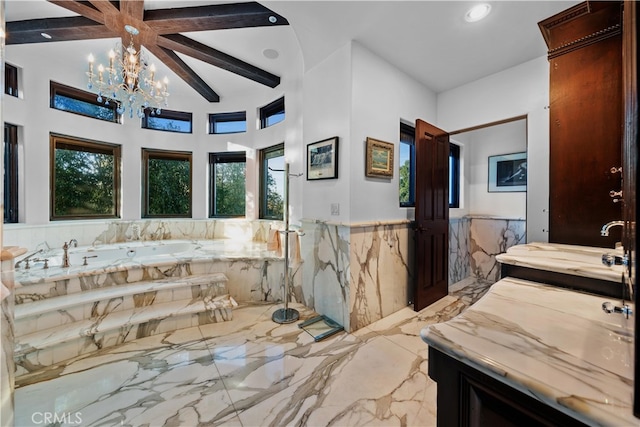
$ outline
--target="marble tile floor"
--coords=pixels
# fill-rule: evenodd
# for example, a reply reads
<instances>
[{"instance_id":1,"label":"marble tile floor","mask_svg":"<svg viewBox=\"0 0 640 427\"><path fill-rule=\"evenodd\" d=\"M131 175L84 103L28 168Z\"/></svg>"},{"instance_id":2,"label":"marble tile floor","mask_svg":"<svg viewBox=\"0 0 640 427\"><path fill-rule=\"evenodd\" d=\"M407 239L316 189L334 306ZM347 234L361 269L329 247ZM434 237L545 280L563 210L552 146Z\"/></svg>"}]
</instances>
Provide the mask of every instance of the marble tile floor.
<instances>
[{"instance_id":1,"label":"marble tile floor","mask_svg":"<svg viewBox=\"0 0 640 427\"><path fill-rule=\"evenodd\" d=\"M436 384L427 376L427 346L420 338L420 330L426 325L447 320L457 315L483 295L490 284L468 279L451 287L450 295L417 313L408 307L351 334L341 332L318 342L294 323L281 325L271 321L271 314L282 305L247 305L234 310L234 321L206 325L141 339L106 349L18 378L15 396L15 427L38 425L116 426L435 426ZM290 304L301 312L301 321L316 314L304 307Z\"/></svg>"}]
</instances>

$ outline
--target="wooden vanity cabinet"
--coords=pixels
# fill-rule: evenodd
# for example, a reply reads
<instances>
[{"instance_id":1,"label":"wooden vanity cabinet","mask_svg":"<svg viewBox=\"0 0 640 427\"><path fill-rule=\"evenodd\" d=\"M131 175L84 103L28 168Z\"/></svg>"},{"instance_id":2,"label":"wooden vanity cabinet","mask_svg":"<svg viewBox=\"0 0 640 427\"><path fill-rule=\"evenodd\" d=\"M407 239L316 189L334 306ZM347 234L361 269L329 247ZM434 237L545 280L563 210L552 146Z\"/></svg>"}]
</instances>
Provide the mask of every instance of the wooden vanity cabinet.
<instances>
[{"instance_id":1,"label":"wooden vanity cabinet","mask_svg":"<svg viewBox=\"0 0 640 427\"><path fill-rule=\"evenodd\" d=\"M478 370L463 363L430 346L428 358L429 362L429 376L438 383L437 404L437 427L479 427L483 426L500 427L523 427L552 426L565 427L586 426L582 422L531 397Z\"/></svg>"},{"instance_id":2,"label":"wooden vanity cabinet","mask_svg":"<svg viewBox=\"0 0 640 427\"><path fill-rule=\"evenodd\" d=\"M622 219L622 196L610 196L610 191L622 191L622 173L611 170L622 165L623 100L622 91L622 1L587 1L540 22L539 26L548 47L548 58L550 62L550 98L549 227L549 242L601 247L612 247L621 240L621 227L612 227L609 237L602 237L599 230L607 222Z\"/></svg>"}]
</instances>

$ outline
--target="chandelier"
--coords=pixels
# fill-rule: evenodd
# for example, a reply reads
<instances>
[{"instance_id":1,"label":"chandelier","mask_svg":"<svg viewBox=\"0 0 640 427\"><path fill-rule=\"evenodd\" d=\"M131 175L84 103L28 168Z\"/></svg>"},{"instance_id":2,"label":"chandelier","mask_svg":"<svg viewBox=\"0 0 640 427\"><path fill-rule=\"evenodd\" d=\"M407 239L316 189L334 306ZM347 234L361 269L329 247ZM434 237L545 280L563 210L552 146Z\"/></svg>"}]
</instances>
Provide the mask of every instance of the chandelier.
<instances>
[{"instance_id":1,"label":"chandelier","mask_svg":"<svg viewBox=\"0 0 640 427\"><path fill-rule=\"evenodd\" d=\"M122 114L128 109L129 117L133 119L134 111L139 118L143 118L145 109L150 109L152 114L160 114L163 107L168 106L168 80L165 76L162 82L155 80L155 68L153 64L149 65L146 56L141 51L136 51L133 41L133 37L139 34L139 30L133 26L125 25L125 31L130 34L130 41L128 47L123 50L119 42L109 53L109 65L106 69L101 63L97 68L97 73L94 72L94 58L91 53L88 58L89 63L88 80L88 88L93 91L94 87L98 90L97 101L102 104L109 105L111 101L117 103L117 114Z\"/></svg>"}]
</instances>

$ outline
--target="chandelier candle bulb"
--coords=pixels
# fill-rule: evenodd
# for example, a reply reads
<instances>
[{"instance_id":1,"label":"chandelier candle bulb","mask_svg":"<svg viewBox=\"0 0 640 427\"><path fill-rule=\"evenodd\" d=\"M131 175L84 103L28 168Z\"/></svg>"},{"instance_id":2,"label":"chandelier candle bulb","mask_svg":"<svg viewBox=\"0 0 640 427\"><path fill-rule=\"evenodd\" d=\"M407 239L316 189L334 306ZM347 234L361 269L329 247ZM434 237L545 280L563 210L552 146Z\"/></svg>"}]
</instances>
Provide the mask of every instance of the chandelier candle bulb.
<instances>
[{"instance_id":1,"label":"chandelier candle bulb","mask_svg":"<svg viewBox=\"0 0 640 427\"><path fill-rule=\"evenodd\" d=\"M106 70L108 74L106 80L103 75L105 67L100 64L99 75L95 75L93 71L93 54L89 58L88 86L91 90L95 85L98 92L97 101L106 105L116 101L118 114L123 114L128 108L130 119L135 115L143 118L145 109L149 108L158 112L162 106L168 106L168 93L167 89L168 79L164 78L164 89L161 83L155 80L156 69L154 65L148 63L147 57L140 47L138 51L134 46L133 37L138 34L138 29L128 25L124 28L130 35L129 45L125 48L119 44L108 52L109 65Z\"/></svg>"}]
</instances>

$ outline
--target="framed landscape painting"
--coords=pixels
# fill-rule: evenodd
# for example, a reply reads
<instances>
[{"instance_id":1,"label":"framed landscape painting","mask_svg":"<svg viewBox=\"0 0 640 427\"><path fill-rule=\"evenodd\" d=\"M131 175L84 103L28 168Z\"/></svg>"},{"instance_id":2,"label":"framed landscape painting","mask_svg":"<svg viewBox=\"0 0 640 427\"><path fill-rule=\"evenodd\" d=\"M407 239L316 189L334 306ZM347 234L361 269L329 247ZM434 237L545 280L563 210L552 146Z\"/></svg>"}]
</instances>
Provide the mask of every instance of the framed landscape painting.
<instances>
[{"instance_id":1,"label":"framed landscape painting","mask_svg":"<svg viewBox=\"0 0 640 427\"><path fill-rule=\"evenodd\" d=\"M374 177L393 178L394 158L394 144L392 143L381 141L368 137L366 141L366 166L365 175L368 177Z\"/></svg>"}]
</instances>

